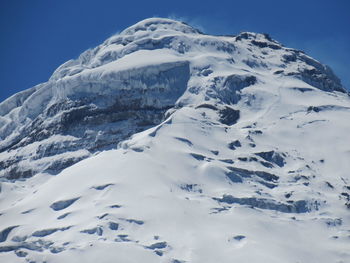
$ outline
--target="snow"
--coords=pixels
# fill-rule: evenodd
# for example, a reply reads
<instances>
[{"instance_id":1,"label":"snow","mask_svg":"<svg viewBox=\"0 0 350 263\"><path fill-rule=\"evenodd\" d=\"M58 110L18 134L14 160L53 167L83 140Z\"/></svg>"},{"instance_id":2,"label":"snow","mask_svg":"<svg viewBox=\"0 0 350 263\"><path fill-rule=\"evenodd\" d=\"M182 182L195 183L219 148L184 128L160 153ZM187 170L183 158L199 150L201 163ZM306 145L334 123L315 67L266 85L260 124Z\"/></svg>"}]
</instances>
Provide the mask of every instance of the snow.
<instances>
[{"instance_id":1,"label":"snow","mask_svg":"<svg viewBox=\"0 0 350 263\"><path fill-rule=\"evenodd\" d=\"M0 152L0 161L24 158L19 164L24 170L30 167L37 172L34 176L19 180L2 180L0 195L0 230L8 236L0 244L0 262L74 262L79 256L79 261L90 262L309 262L346 262L350 260L349 245L350 220L347 195L350 191L349 134L350 101L347 93L312 86L300 75L287 73L313 68L326 69L316 61L287 48L261 34L243 33L236 37L219 37L204 35L189 26L173 20L155 18L145 20L112 37L96 48L86 52L76 60L67 62L58 69L50 80L33 91L18 94L0 104L2 111L0 134L3 146L9 145L36 120L43 118L42 126L48 133L51 126L60 125L65 114L70 111L69 105L52 115L44 115L62 99L93 98L94 109L103 109L117 93L128 89L130 108L134 98L141 98L145 106L165 107L167 111L162 120L141 130L131 119L119 123L131 137L113 141L119 147L102 151L90 152L91 141L108 138L103 132L110 124L90 126L84 133L54 133L43 139L31 141L31 136L21 138L19 147ZM71 159L82 160L53 175L44 172L52 163ZM223 122L226 113L238 110L240 118L232 125ZM323 73L335 87L339 84L329 70L311 76L318 80ZM296 54L296 61L283 61L285 54ZM274 159L260 153L273 151ZM3 177L8 173L10 168L0 170ZM278 70L284 70L284 74L274 74ZM162 87L167 93L158 93ZM114 53L105 61L106 55Z\"/></svg>"}]
</instances>

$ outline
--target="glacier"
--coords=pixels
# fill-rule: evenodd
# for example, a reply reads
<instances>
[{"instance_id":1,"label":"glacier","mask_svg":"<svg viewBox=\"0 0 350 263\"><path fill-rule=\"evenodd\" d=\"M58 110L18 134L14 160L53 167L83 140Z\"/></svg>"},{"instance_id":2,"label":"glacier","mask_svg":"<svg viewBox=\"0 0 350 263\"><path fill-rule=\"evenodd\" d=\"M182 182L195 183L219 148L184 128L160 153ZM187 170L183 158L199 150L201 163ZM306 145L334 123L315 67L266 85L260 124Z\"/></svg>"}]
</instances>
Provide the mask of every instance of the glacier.
<instances>
[{"instance_id":1,"label":"glacier","mask_svg":"<svg viewBox=\"0 0 350 263\"><path fill-rule=\"evenodd\" d=\"M266 34L243 32L235 36L215 36L205 34L185 23L165 18L151 18L142 21L109 38L100 45L61 65L46 82L16 94L0 103L0 260L4 262L76 262L76 258L84 262L344 262L350 261L350 174L350 121L350 96L331 69L299 50L286 47Z\"/></svg>"}]
</instances>

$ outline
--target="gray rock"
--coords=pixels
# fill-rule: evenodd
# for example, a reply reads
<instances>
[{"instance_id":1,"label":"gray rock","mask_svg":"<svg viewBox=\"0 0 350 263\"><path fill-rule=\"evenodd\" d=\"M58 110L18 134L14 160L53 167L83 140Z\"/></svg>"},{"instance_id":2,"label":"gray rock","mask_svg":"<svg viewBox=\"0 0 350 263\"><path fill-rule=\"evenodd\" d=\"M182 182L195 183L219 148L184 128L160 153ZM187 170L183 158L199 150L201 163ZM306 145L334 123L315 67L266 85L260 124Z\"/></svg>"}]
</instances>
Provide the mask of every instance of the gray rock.
<instances>
[{"instance_id":1,"label":"gray rock","mask_svg":"<svg viewBox=\"0 0 350 263\"><path fill-rule=\"evenodd\" d=\"M225 108L219 111L220 118L220 122L226 125L233 125L237 122L240 117L240 112L239 110L235 110L229 107L225 107Z\"/></svg>"},{"instance_id":2,"label":"gray rock","mask_svg":"<svg viewBox=\"0 0 350 263\"><path fill-rule=\"evenodd\" d=\"M274 151L267 151L269 152L264 152L256 153L256 155L260 156L262 158L266 161L273 163L280 167L283 167L285 163L283 156L279 153Z\"/></svg>"},{"instance_id":3,"label":"gray rock","mask_svg":"<svg viewBox=\"0 0 350 263\"><path fill-rule=\"evenodd\" d=\"M50 205L50 209L51 208L56 211L62 210L68 207L78 200L80 198L78 197L79 198L74 198L66 200L63 200L55 202L54 203Z\"/></svg>"},{"instance_id":4,"label":"gray rock","mask_svg":"<svg viewBox=\"0 0 350 263\"><path fill-rule=\"evenodd\" d=\"M225 195L221 198L213 198L214 200L225 203L230 204L234 204L247 205L256 208L262 209L273 210L285 213L306 213L311 211L308 204L306 200L300 200L293 202L287 204L274 201L274 200L259 198L252 197L242 198L237 198L231 195Z\"/></svg>"},{"instance_id":5,"label":"gray rock","mask_svg":"<svg viewBox=\"0 0 350 263\"><path fill-rule=\"evenodd\" d=\"M17 227L19 226L11 226L9 227L8 227L4 229L1 231L0 232L0 242L2 242L6 241L7 238L11 231Z\"/></svg>"},{"instance_id":6,"label":"gray rock","mask_svg":"<svg viewBox=\"0 0 350 263\"><path fill-rule=\"evenodd\" d=\"M92 235L93 234L97 234L98 236L102 236L103 232L103 231L102 227L94 227L96 228L86 229L79 232L88 234Z\"/></svg>"},{"instance_id":7,"label":"gray rock","mask_svg":"<svg viewBox=\"0 0 350 263\"><path fill-rule=\"evenodd\" d=\"M114 222L109 222L109 228L112 230L118 230L119 226L119 224Z\"/></svg>"}]
</instances>

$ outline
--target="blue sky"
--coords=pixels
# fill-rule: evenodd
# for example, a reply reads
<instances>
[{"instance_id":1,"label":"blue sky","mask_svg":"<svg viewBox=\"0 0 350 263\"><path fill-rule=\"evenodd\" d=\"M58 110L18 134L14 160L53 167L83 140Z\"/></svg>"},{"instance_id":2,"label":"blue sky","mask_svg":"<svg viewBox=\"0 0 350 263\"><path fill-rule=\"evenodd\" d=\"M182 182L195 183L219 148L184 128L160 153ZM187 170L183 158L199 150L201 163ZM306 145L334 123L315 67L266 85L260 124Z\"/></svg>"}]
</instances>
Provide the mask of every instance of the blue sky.
<instances>
[{"instance_id":1,"label":"blue sky","mask_svg":"<svg viewBox=\"0 0 350 263\"><path fill-rule=\"evenodd\" d=\"M0 96L0 102L15 93L46 81L59 65L72 58L76 58L83 51L99 44L108 37L143 19L154 16L176 18L181 19L209 34L236 34L242 31L249 31L267 33L286 46L303 50L323 63L331 66L346 87L350 90L350 0L288 0L194 1L187 0L163 1L73 0L2 0L0 4L0 31L1 35L0 46L1 57L0 64L0 77L1 81Z\"/></svg>"}]
</instances>

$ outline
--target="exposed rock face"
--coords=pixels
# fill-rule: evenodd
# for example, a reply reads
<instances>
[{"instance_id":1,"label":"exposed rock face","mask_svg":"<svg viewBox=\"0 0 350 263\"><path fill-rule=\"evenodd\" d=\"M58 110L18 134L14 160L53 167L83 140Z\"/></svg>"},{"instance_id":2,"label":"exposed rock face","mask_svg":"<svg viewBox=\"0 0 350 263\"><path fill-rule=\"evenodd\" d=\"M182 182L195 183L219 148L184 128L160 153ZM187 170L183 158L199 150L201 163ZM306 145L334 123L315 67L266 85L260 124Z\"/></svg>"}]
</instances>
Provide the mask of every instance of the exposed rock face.
<instances>
[{"instance_id":1,"label":"exposed rock face","mask_svg":"<svg viewBox=\"0 0 350 263\"><path fill-rule=\"evenodd\" d=\"M30 115L19 124L21 128L9 129L5 130L1 151L5 154L0 163L2 170L2 176L8 179L16 179L30 177L38 172L47 172L51 174L56 174L65 168L85 158L98 151L115 148L120 141L135 133L157 125L164 119L164 113L170 108L174 107L176 101L186 90L190 74L188 61L167 63L119 72L105 76L93 81L52 81L42 86L27 99L21 108L22 114ZM28 160L35 161L38 165L27 164ZM65 94L57 98L56 94L58 91ZM22 153L23 149L29 149L30 153ZM10 102L19 98L9 98ZM6 125L14 125L13 120ZM13 136L14 131L18 132L17 136ZM26 109L35 108L35 112ZM48 161L40 162L46 158ZM41 108L40 112L36 108Z\"/></svg>"},{"instance_id":2,"label":"exposed rock face","mask_svg":"<svg viewBox=\"0 0 350 263\"><path fill-rule=\"evenodd\" d=\"M290 204L276 203L276 202L272 200L255 198L249 197L251 198L237 198L230 195L225 195L221 198L216 198L214 199L222 203L235 204L248 205L255 208L265 209L278 211L284 213L303 213L310 212L312 208L309 208L307 202L304 200L299 200L295 202L291 202ZM314 207L317 208L317 206Z\"/></svg>"}]
</instances>

